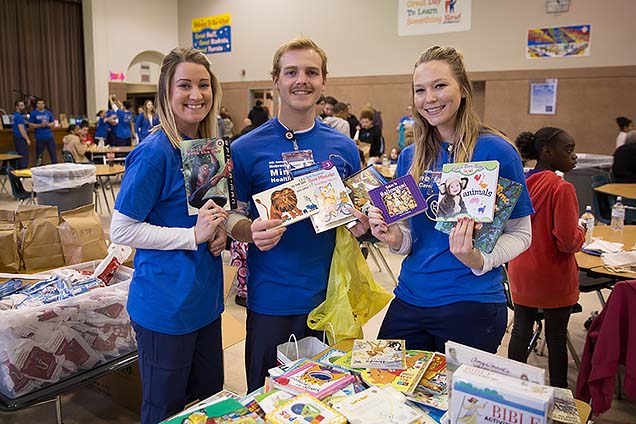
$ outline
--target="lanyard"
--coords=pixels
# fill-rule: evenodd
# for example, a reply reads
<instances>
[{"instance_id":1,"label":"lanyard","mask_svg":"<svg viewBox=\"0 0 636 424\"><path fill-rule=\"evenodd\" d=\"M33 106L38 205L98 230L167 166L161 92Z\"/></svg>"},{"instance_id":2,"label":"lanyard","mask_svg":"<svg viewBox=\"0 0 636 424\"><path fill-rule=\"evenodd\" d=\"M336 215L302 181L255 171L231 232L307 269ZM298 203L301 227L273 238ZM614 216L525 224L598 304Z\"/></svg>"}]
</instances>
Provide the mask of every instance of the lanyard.
<instances>
[{"instance_id":1,"label":"lanyard","mask_svg":"<svg viewBox=\"0 0 636 424\"><path fill-rule=\"evenodd\" d=\"M291 130L287 130L285 133L285 138L290 141L292 142L294 150L298 150L299 149L296 138L295 133Z\"/></svg>"}]
</instances>

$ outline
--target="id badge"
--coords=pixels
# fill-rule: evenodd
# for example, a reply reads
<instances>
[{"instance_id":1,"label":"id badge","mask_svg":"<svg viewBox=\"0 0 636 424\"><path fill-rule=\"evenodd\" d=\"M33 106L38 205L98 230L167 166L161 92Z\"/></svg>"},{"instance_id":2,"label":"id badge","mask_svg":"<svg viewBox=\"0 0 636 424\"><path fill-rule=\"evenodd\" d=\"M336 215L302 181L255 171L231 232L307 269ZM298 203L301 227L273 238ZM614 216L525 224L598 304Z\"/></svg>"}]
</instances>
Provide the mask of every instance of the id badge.
<instances>
[{"instance_id":1,"label":"id badge","mask_svg":"<svg viewBox=\"0 0 636 424\"><path fill-rule=\"evenodd\" d=\"M439 192L439 184L441 180L442 175L442 171L433 171L427 170L421 175L418 186L425 191L426 195L430 195Z\"/></svg>"},{"instance_id":2,"label":"id badge","mask_svg":"<svg viewBox=\"0 0 636 424\"><path fill-rule=\"evenodd\" d=\"M303 168L314 164L313 151L311 150L296 150L288 152L282 152L282 159L288 172L290 172L293 170Z\"/></svg>"}]
</instances>

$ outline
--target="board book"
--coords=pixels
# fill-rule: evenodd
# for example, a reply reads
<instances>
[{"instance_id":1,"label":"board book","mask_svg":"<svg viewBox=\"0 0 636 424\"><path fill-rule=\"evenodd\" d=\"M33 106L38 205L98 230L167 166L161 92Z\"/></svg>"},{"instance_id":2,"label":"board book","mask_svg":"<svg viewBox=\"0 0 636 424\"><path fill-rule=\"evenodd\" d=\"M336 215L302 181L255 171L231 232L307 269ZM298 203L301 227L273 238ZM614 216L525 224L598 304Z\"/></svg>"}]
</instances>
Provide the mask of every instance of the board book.
<instances>
[{"instance_id":1,"label":"board book","mask_svg":"<svg viewBox=\"0 0 636 424\"><path fill-rule=\"evenodd\" d=\"M428 367L424 373L418 385L421 389L432 394L440 394L445 393L447 389L446 368L446 356L440 353L436 352L430 362Z\"/></svg>"},{"instance_id":2,"label":"board book","mask_svg":"<svg viewBox=\"0 0 636 424\"><path fill-rule=\"evenodd\" d=\"M495 214L491 223L483 223L479 229L475 230L473 239L475 247L486 253L491 253L499 238L503 232L505 225L513 211L523 189L523 185L499 176L497 188L496 197ZM443 222L441 221L436 223L435 228L443 233L450 234L451 230L455 226L455 222Z\"/></svg>"},{"instance_id":3,"label":"board book","mask_svg":"<svg viewBox=\"0 0 636 424\"><path fill-rule=\"evenodd\" d=\"M229 142L220 138L218 139L204 139L182 140L181 145L182 171L184 178L189 215L196 215L199 209L210 199L220 206L228 210L237 208L237 204Z\"/></svg>"},{"instance_id":4,"label":"board book","mask_svg":"<svg viewBox=\"0 0 636 424\"><path fill-rule=\"evenodd\" d=\"M378 423L411 424L421 423L423 419L423 414L408 405L404 396L392 387L371 387L371 388L343 399L332 406L335 410L341 413L348 419L349 423L355 424L362 423Z\"/></svg>"},{"instance_id":5,"label":"board book","mask_svg":"<svg viewBox=\"0 0 636 424\"><path fill-rule=\"evenodd\" d=\"M293 369L279 377L275 378L273 382L274 388L297 394L306 393L319 399L323 398L350 384L355 380L354 376L342 369L314 361L308 360L305 364Z\"/></svg>"},{"instance_id":6,"label":"board book","mask_svg":"<svg viewBox=\"0 0 636 424\"><path fill-rule=\"evenodd\" d=\"M390 369L368 368L362 371L360 375L363 381L369 385L380 387L391 386L404 393L412 393L421 379L433 356L432 352L413 350L408 350L405 352L406 362L406 369Z\"/></svg>"},{"instance_id":7,"label":"board book","mask_svg":"<svg viewBox=\"0 0 636 424\"><path fill-rule=\"evenodd\" d=\"M346 418L338 412L316 399L306 394L302 394L293 398L287 403L266 415L266 422L276 424L285 424L293 422L329 424L347 424Z\"/></svg>"},{"instance_id":8,"label":"board book","mask_svg":"<svg viewBox=\"0 0 636 424\"><path fill-rule=\"evenodd\" d=\"M283 221L281 225L286 226L307 218L319 212L318 207L314 200L314 188L303 175L299 177L270 189L254 195L252 198L262 220L267 220L280 219Z\"/></svg>"},{"instance_id":9,"label":"board book","mask_svg":"<svg viewBox=\"0 0 636 424\"><path fill-rule=\"evenodd\" d=\"M467 217L472 218L477 222L492 222L494 215L497 185L499 172L499 161L482 161L480 162L449 163L442 165L442 176L438 185L439 191L437 213L437 221L450 221L454 222L461 218Z\"/></svg>"},{"instance_id":10,"label":"board book","mask_svg":"<svg viewBox=\"0 0 636 424\"><path fill-rule=\"evenodd\" d=\"M369 195L369 190L385 185L387 182L377 169L372 165L369 166L361 170L347 178L343 181L345 186L350 190L349 195L355 207L364 214L372 204L371 198Z\"/></svg>"},{"instance_id":11,"label":"board book","mask_svg":"<svg viewBox=\"0 0 636 424\"><path fill-rule=\"evenodd\" d=\"M385 221L388 225L424 212L427 208L427 204L412 175L408 174L401 177L397 178L382 186L370 190L369 195L375 207L379 208Z\"/></svg>"},{"instance_id":12,"label":"board book","mask_svg":"<svg viewBox=\"0 0 636 424\"><path fill-rule=\"evenodd\" d=\"M405 340L389 339L368 340L360 339L355 339L353 345L350 367L355 368L372 368L395 369L406 369Z\"/></svg>"}]
</instances>

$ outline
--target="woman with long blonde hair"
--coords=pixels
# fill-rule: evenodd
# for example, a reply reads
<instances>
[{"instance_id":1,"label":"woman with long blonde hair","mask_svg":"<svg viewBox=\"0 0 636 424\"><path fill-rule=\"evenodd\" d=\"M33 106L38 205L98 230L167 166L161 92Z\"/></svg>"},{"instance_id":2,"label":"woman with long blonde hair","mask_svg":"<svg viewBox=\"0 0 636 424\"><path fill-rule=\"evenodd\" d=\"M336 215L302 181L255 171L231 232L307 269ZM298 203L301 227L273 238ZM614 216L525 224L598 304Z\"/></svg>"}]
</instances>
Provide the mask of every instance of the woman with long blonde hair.
<instances>
[{"instance_id":1,"label":"woman with long blonde hair","mask_svg":"<svg viewBox=\"0 0 636 424\"><path fill-rule=\"evenodd\" d=\"M153 101L149 99L144 102L143 111L137 117L135 122L136 126L136 132L138 136L140 142L146 138L150 132L151 129L156 126L160 123L159 116L155 110Z\"/></svg>"},{"instance_id":2,"label":"woman with long blonde hair","mask_svg":"<svg viewBox=\"0 0 636 424\"><path fill-rule=\"evenodd\" d=\"M372 233L395 252L407 255L403 262L395 295L380 330L379 338L405 339L409 349L444 351L444 342L451 340L495 353L505 331L507 313L500 266L525 250L530 245L531 235L530 215L533 211L527 190L520 158L516 150L500 132L481 123L473 104L473 90L460 53L455 48L434 46L424 51L415 64L412 87L414 118L414 144L406 147L399 157L396 176L412 174L428 202L428 210L399 225L387 226L377 208L372 209L368 215ZM461 218L449 235L436 230L437 201L439 190L437 186L443 163L495 160L500 162L500 176L524 184L522 194L492 253L488 254L473 247L474 220Z\"/></svg>"}]
</instances>

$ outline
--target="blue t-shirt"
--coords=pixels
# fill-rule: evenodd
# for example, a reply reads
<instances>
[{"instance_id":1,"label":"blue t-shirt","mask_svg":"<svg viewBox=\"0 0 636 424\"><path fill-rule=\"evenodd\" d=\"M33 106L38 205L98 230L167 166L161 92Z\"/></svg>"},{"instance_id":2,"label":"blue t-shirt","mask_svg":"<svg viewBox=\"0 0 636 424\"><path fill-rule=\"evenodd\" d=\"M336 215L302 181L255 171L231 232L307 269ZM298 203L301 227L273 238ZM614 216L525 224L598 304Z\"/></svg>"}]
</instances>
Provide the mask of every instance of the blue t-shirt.
<instances>
[{"instance_id":1,"label":"blue t-shirt","mask_svg":"<svg viewBox=\"0 0 636 424\"><path fill-rule=\"evenodd\" d=\"M134 261L135 269L129 291L127 309L132 319L144 327L157 332L176 335L185 334L201 328L217 319L224 309L222 267L221 258L213 256L209 251L207 243L201 243L196 251L137 249ZM173 148L162 130L149 136L152 142L140 145L129 154L126 160L126 170L115 206L120 213L137 220L164 227L190 228L196 224L197 215L188 216L184 179L181 169L181 150Z\"/></svg>"},{"instance_id":2,"label":"blue t-shirt","mask_svg":"<svg viewBox=\"0 0 636 424\"><path fill-rule=\"evenodd\" d=\"M145 113L143 112L137 116L136 123L135 127L139 137L139 142L146 138L149 133L150 129L154 126L160 124L159 118L157 114L152 114L152 122L145 118Z\"/></svg>"},{"instance_id":3,"label":"blue t-shirt","mask_svg":"<svg viewBox=\"0 0 636 424\"><path fill-rule=\"evenodd\" d=\"M22 124L24 127L26 133L27 129L27 126L25 122L24 118L22 114L16 111L13 116L13 123L12 127L13 131L13 135L20 138L23 138L21 133L18 127L19 124Z\"/></svg>"},{"instance_id":4,"label":"blue t-shirt","mask_svg":"<svg viewBox=\"0 0 636 424\"><path fill-rule=\"evenodd\" d=\"M118 122L116 126L114 126L114 135L121 139L131 139L131 122L133 118L132 112L119 109L117 112Z\"/></svg>"},{"instance_id":5,"label":"blue t-shirt","mask_svg":"<svg viewBox=\"0 0 636 424\"><path fill-rule=\"evenodd\" d=\"M54 122L54 117L52 113L47 109L40 111L36 109L31 112L28 122L33 123L39 124L44 123L50 123ZM43 127L35 128L35 140L48 140L53 138L53 134L50 127Z\"/></svg>"},{"instance_id":6,"label":"blue t-shirt","mask_svg":"<svg viewBox=\"0 0 636 424\"><path fill-rule=\"evenodd\" d=\"M97 122L96 128L95 131L95 137L106 138L108 134L108 125L104 120L104 119L100 117Z\"/></svg>"},{"instance_id":7,"label":"blue t-shirt","mask_svg":"<svg viewBox=\"0 0 636 424\"><path fill-rule=\"evenodd\" d=\"M288 226L279 243L271 250L263 252L254 246L250 249L247 257L248 267L248 307L258 313L277 316L305 314L324 301L329 272L335 241L335 230L315 234L310 218ZM282 153L294 150L292 142L285 138L286 128L276 119L272 119L231 144L238 201L249 203L249 210L252 220L259 216L252 199L253 195L274 187L290 179L282 159ZM356 145L351 139L322 123L315 121L313 128L306 132L296 134L298 150L312 150L314 162L332 160L342 177L348 176L360 169L360 161Z\"/></svg>"},{"instance_id":8,"label":"blue t-shirt","mask_svg":"<svg viewBox=\"0 0 636 424\"><path fill-rule=\"evenodd\" d=\"M422 307L435 307L463 301L475 301L485 303L501 303L506 301L503 290L501 268L497 267L481 276L476 276L451 253L449 247L449 236L435 229L435 208L439 191L432 175L427 173L419 180L419 185L429 207L426 212L415 216L409 220L412 233L412 249L410 254L404 259L399 277L399 283L395 290L395 296L410 304ZM482 134L478 140L472 157L473 161L497 160L500 164L499 175L506 178L523 184L524 188L510 218L513 219L528 216L534 212L526 186L520 157L512 145L500 137L492 134ZM410 168L415 150L415 145L410 145L399 155L396 173L398 177L406 174ZM432 171L441 171L442 165L449 162L448 151L448 143L442 143L442 148Z\"/></svg>"}]
</instances>

